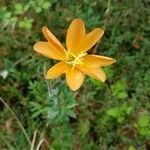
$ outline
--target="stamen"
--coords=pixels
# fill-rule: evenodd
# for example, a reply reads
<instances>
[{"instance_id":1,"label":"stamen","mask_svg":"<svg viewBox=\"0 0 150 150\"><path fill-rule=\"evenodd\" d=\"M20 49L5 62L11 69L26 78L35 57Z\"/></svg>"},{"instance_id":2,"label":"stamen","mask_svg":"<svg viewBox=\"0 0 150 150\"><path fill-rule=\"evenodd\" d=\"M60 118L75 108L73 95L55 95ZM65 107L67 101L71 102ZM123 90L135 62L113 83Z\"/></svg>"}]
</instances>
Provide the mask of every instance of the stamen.
<instances>
[{"instance_id":1,"label":"stamen","mask_svg":"<svg viewBox=\"0 0 150 150\"><path fill-rule=\"evenodd\" d=\"M67 57L65 62L73 67L72 68L73 70L76 66L77 65L83 64L82 59L82 57L86 55L88 53L82 53L77 56L74 54L70 52L70 48L67 53Z\"/></svg>"}]
</instances>

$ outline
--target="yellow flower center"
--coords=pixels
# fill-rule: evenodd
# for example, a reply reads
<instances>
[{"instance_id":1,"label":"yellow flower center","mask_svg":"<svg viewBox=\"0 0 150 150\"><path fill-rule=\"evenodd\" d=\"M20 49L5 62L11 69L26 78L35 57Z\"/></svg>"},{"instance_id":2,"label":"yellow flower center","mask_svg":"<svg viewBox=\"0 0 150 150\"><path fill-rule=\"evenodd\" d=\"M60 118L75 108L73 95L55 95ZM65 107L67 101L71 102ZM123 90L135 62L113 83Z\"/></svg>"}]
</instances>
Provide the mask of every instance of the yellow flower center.
<instances>
[{"instance_id":1,"label":"yellow flower center","mask_svg":"<svg viewBox=\"0 0 150 150\"><path fill-rule=\"evenodd\" d=\"M82 61L83 57L88 53L81 53L77 55L77 56L69 51L67 53L67 57L65 62L70 65L71 65L73 69L78 65L84 64L83 63Z\"/></svg>"}]
</instances>

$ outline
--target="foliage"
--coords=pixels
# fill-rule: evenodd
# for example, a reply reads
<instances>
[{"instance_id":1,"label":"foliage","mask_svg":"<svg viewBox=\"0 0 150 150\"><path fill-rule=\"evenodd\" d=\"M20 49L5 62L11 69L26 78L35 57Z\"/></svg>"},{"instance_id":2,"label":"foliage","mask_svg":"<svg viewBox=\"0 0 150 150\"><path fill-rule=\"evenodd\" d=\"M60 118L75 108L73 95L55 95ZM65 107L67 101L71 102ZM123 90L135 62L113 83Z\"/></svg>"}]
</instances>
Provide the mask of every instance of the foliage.
<instances>
[{"instance_id":1,"label":"foliage","mask_svg":"<svg viewBox=\"0 0 150 150\"><path fill-rule=\"evenodd\" d=\"M0 96L10 107L11 111L0 102L0 149L30 149L31 146L27 140L22 128L18 124L16 116L21 123L29 137L32 145L33 143L33 136L36 135L35 139L34 148L41 147L41 149L64 150L76 149L91 150L91 149L98 150L144 150L150 148L150 109L149 98L150 90L149 49L150 45L149 40L149 23L148 21L149 11L148 1L135 0L131 1L130 0L122 1L116 0L112 1L94 0L82 0L77 1L61 0L35 0L22 1L16 0L0 0ZM101 27L105 29L105 33L97 49L94 47L89 53L96 53L112 57L117 59L117 63L112 66L103 68L107 75L107 81L104 83L87 77L82 87L79 91L75 92L70 91L65 83L64 76L57 80L47 81L44 78L45 71L53 65L54 61L35 54L32 47L35 42L40 40L44 40L41 29L45 25L63 42L65 43L66 30L71 21L76 17L80 17L84 20L89 31L96 27ZM15 113L16 117L11 113Z\"/></svg>"}]
</instances>

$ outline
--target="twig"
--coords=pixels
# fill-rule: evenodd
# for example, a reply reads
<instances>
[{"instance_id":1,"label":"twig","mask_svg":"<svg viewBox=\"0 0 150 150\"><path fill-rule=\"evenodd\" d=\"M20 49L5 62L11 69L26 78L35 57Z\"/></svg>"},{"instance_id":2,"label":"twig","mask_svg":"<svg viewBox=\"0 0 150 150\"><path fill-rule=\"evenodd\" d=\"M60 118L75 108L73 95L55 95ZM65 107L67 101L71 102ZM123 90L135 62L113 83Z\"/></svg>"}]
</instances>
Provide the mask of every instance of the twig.
<instances>
[{"instance_id":1,"label":"twig","mask_svg":"<svg viewBox=\"0 0 150 150\"><path fill-rule=\"evenodd\" d=\"M24 57L20 59L14 63L14 66L18 65L19 63L25 60L30 56L32 55L30 54L29 54Z\"/></svg>"},{"instance_id":2,"label":"twig","mask_svg":"<svg viewBox=\"0 0 150 150\"><path fill-rule=\"evenodd\" d=\"M37 146L36 150L39 150L40 147L44 140L45 139L41 139L38 145Z\"/></svg>"},{"instance_id":3,"label":"twig","mask_svg":"<svg viewBox=\"0 0 150 150\"><path fill-rule=\"evenodd\" d=\"M45 137L44 138L45 131L48 126L47 127L46 126L42 132L41 133L38 129L38 132L40 136L39 140L40 139L43 139L48 148L49 148L49 143Z\"/></svg>"},{"instance_id":4,"label":"twig","mask_svg":"<svg viewBox=\"0 0 150 150\"><path fill-rule=\"evenodd\" d=\"M31 148L31 150L35 149L34 148L35 141L37 133L37 130L35 130L33 137Z\"/></svg>"},{"instance_id":5,"label":"twig","mask_svg":"<svg viewBox=\"0 0 150 150\"><path fill-rule=\"evenodd\" d=\"M26 131L21 122L14 112L6 102L0 97L0 101L3 103L6 108L8 108L11 113L17 121L18 125L21 129L29 145L31 146L31 142L29 137Z\"/></svg>"},{"instance_id":6,"label":"twig","mask_svg":"<svg viewBox=\"0 0 150 150\"><path fill-rule=\"evenodd\" d=\"M101 39L97 42L97 43L93 50L93 54L95 54L100 43Z\"/></svg>"}]
</instances>

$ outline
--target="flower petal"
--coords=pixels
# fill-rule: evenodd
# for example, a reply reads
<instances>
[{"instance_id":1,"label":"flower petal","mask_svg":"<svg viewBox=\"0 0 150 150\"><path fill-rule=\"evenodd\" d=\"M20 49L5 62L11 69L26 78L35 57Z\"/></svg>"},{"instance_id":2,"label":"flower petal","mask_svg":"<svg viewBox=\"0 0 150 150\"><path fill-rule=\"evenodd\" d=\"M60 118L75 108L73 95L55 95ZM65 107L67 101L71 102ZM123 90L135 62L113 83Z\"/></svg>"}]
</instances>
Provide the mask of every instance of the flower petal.
<instances>
[{"instance_id":1,"label":"flower petal","mask_svg":"<svg viewBox=\"0 0 150 150\"><path fill-rule=\"evenodd\" d=\"M106 75L104 71L99 67L95 68L85 67L81 66L77 68L79 69L79 70L91 77L97 80L101 80L103 83L106 79Z\"/></svg>"},{"instance_id":2,"label":"flower petal","mask_svg":"<svg viewBox=\"0 0 150 150\"><path fill-rule=\"evenodd\" d=\"M66 70L68 66L67 65L65 62L60 62L58 63L48 70L48 71L45 78L48 79L53 79L57 78L64 73L65 73Z\"/></svg>"},{"instance_id":3,"label":"flower petal","mask_svg":"<svg viewBox=\"0 0 150 150\"><path fill-rule=\"evenodd\" d=\"M82 84L84 80L84 74L80 71L78 69L74 69L70 68L66 74L66 81L69 87L74 91L78 89L79 89Z\"/></svg>"},{"instance_id":4,"label":"flower petal","mask_svg":"<svg viewBox=\"0 0 150 150\"><path fill-rule=\"evenodd\" d=\"M64 60L66 56L63 54L65 53L63 53L57 49L52 45L48 42L37 42L33 47L34 50L38 53L46 57L58 60Z\"/></svg>"},{"instance_id":5,"label":"flower petal","mask_svg":"<svg viewBox=\"0 0 150 150\"><path fill-rule=\"evenodd\" d=\"M85 27L84 22L80 19L74 19L70 25L67 32L66 43L68 51L69 51L74 54L76 55L80 53L79 50L80 52L80 44L83 39L84 39L85 35Z\"/></svg>"},{"instance_id":6,"label":"flower petal","mask_svg":"<svg viewBox=\"0 0 150 150\"><path fill-rule=\"evenodd\" d=\"M65 53L66 50L64 48L57 38L53 35L51 31L45 26L42 28L43 33L45 37L48 41L49 42L50 42L52 46L61 51L63 52L61 53Z\"/></svg>"},{"instance_id":7,"label":"flower petal","mask_svg":"<svg viewBox=\"0 0 150 150\"><path fill-rule=\"evenodd\" d=\"M83 53L87 51L94 46L103 35L104 34L104 30L100 28L95 28L95 29L86 35L84 39L80 45L80 51Z\"/></svg>"},{"instance_id":8,"label":"flower petal","mask_svg":"<svg viewBox=\"0 0 150 150\"><path fill-rule=\"evenodd\" d=\"M85 57L84 55L83 61L86 66L92 67L105 66L110 65L116 62L116 60L112 58L104 56L96 55L86 55Z\"/></svg>"}]
</instances>

